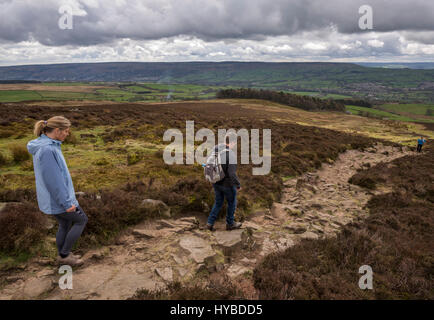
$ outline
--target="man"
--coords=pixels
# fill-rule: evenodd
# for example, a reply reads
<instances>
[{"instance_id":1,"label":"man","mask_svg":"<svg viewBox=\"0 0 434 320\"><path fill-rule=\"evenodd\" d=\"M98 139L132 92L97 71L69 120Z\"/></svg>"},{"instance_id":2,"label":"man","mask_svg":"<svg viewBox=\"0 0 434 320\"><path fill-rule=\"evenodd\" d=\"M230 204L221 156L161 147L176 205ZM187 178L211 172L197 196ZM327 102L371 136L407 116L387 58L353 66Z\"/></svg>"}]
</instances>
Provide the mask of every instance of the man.
<instances>
[{"instance_id":1,"label":"man","mask_svg":"<svg viewBox=\"0 0 434 320\"><path fill-rule=\"evenodd\" d=\"M207 227L209 230L214 231L214 224L223 205L225 197L227 201L226 230L239 229L242 224L234 221L234 216L237 200L237 192L241 190L241 186L238 178L236 174L237 164L236 165L237 159L236 155L232 150L236 146L238 137L234 132L229 132L225 137L225 143L214 146L216 152L227 151L221 153L222 164L222 168L226 176L221 180L213 184L213 188L215 193L215 202L208 218Z\"/></svg>"},{"instance_id":2,"label":"man","mask_svg":"<svg viewBox=\"0 0 434 320\"><path fill-rule=\"evenodd\" d=\"M421 152L423 144L427 141L422 137L421 136L419 140L418 138L418 141L417 152Z\"/></svg>"},{"instance_id":3,"label":"man","mask_svg":"<svg viewBox=\"0 0 434 320\"><path fill-rule=\"evenodd\" d=\"M71 177L61 150L61 144L69 134L71 124L69 120L60 116L56 116L44 121L38 121L35 125L34 133L38 138L29 142L27 145L28 151L32 154L35 174L37 198L40 210L46 214L52 215L59 222L59 228L56 237L56 242L59 255L57 259L59 264L70 265L79 265L83 263L80 257L71 253L71 248L80 236L88 220L86 215L81 208L76 200L75 193Z\"/></svg>"}]
</instances>

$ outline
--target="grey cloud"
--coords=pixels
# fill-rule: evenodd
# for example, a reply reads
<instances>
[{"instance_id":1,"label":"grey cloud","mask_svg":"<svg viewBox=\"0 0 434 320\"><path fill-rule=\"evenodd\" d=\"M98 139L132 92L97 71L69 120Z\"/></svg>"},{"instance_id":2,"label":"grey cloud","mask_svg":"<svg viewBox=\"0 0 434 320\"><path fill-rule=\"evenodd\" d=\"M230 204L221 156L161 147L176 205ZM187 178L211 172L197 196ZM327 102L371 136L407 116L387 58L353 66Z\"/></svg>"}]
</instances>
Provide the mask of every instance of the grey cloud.
<instances>
[{"instance_id":1,"label":"grey cloud","mask_svg":"<svg viewBox=\"0 0 434 320\"><path fill-rule=\"evenodd\" d=\"M29 0L0 0L0 40L15 42L32 39L49 46L68 45L82 45L87 46L112 42L119 39L149 40L182 35L190 35L210 42L234 39L248 39L262 41L268 36L292 35L305 31L321 30L333 24L340 33L346 34L367 32L358 28L359 13L358 8L362 5L367 4L372 6L374 15L374 31L379 32L406 30L410 37L413 31L434 31L434 1L415 0L411 1L403 0L388 1L382 0L272 0L214 0L210 1L198 0L158 0L147 1L131 0L127 1L77 0L62 1L48 0L33 1ZM87 14L73 17L73 30L62 30L58 29L59 7L66 1ZM424 43L434 43L432 33L419 32L419 36L413 38Z\"/></svg>"}]
</instances>

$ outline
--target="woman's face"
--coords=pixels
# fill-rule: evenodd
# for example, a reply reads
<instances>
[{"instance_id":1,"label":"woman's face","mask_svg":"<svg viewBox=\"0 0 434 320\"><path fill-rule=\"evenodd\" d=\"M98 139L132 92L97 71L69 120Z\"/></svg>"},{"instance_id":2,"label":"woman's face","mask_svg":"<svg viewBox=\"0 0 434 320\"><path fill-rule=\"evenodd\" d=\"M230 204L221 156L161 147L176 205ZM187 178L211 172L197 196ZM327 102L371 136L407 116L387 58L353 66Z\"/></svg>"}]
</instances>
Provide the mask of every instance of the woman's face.
<instances>
[{"instance_id":1,"label":"woman's face","mask_svg":"<svg viewBox=\"0 0 434 320\"><path fill-rule=\"evenodd\" d=\"M55 139L63 142L69 134L70 132L70 128L63 129L56 128L54 131L55 135Z\"/></svg>"}]
</instances>

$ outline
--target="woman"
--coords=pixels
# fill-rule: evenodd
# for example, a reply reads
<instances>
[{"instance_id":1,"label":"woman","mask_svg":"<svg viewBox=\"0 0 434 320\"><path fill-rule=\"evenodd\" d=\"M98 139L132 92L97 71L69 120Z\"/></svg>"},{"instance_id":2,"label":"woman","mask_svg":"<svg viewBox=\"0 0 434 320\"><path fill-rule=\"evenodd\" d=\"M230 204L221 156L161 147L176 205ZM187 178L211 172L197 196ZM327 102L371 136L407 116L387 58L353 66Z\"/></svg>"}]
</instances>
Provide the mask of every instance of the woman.
<instances>
[{"instance_id":1,"label":"woman","mask_svg":"<svg viewBox=\"0 0 434 320\"><path fill-rule=\"evenodd\" d=\"M28 151L32 154L35 174L37 198L40 210L46 214L54 215L59 224L59 228L56 237L56 242L58 250L58 263L68 265L79 265L83 263L80 257L71 253L71 248L80 236L88 220L86 215L81 208L76 200L75 193L71 177L61 150L61 144L69 134L71 124L69 120L61 116L56 116L45 121L41 120L36 123L34 129L34 133L38 138L29 142L27 145Z\"/></svg>"}]
</instances>

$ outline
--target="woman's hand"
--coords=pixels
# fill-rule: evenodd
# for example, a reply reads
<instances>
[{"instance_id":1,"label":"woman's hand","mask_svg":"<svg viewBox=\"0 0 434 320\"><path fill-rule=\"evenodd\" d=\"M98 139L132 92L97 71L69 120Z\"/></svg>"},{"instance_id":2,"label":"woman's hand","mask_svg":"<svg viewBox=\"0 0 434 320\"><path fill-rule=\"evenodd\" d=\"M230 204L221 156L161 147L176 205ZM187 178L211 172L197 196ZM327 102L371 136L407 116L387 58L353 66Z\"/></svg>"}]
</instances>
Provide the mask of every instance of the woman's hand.
<instances>
[{"instance_id":1,"label":"woman's hand","mask_svg":"<svg viewBox=\"0 0 434 320\"><path fill-rule=\"evenodd\" d=\"M71 205L73 206L65 211L68 212L74 212L76 210L76 206L75 205Z\"/></svg>"}]
</instances>

